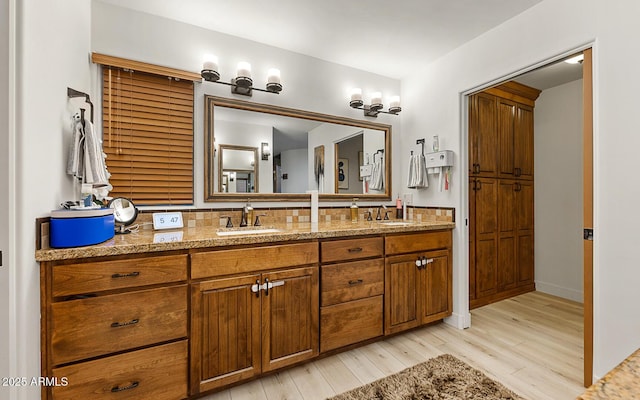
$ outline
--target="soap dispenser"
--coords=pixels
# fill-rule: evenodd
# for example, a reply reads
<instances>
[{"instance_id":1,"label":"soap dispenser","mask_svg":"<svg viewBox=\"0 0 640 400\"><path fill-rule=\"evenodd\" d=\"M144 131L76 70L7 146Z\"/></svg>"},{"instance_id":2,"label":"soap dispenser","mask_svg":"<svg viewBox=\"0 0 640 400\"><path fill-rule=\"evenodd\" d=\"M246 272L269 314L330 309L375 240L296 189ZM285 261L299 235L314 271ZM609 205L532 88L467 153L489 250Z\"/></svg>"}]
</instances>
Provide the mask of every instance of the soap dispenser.
<instances>
[{"instance_id":1,"label":"soap dispenser","mask_svg":"<svg viewBox=\"0 0 640 400\"><path fill-rule=\"evenodd\" d=\"M351 207L350 205L350 210L351 222L353 223L357 223L358 221L358 207L356 203L356 201L359 199L355 198L354 198Z\"/></svg>"}]
</instances>

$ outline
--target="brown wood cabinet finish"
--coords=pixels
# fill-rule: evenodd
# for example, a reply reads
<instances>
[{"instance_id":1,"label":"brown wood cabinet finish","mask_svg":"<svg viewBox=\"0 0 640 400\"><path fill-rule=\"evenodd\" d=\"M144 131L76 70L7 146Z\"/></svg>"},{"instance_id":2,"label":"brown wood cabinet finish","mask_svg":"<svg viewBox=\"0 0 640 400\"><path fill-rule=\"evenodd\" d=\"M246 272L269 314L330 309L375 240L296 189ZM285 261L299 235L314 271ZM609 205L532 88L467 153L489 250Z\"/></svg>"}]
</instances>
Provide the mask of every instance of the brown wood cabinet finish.
<instances>
[{"instance_id":1,"label":"brown wood cabinet finish","mask_svg":"<svg viewBox=\"0 0 640 400\"><path fill-rule=\"evenodd\" d=\"M257 272L280 268L292 267L309 264L317 263L319 257L318 242L306 242L304 243L297 243L255 247L238 248L195 253L191 255L191 279L197 279L218 276Z\"/></svg>"},{"instance_id":2,"label":"brown wood cabinet finish","mask_svg":"<svg viewBox=\"0 0 640 400\"><path fill-rule=\"evenodd\" d=\"M68 377L68 386L43 387L41 393L42 399L111 399L115 398L130 399L148 398L161 399L184 399L188 394L188 314L187 255L154 255L121 256L73 261L50 262L41 264L41 326L42 376Z\"/></svg>"},{"instance_id":3,"label":"brown wood cabinet finish","mask_svg":"<svg viewBox=\"0 0 640 400\"><path fill-rule=\"evenodd\" d=\"M469 151L469 175L497 176L499 157L498 159L499 139L497 124L497 101L495 96L482 93L470 97Z\"/></svg>"},{"instance_id":4,"label":"brown wood cabinet finish","mask_svg":"<svg viewBox=\"0 0 640 400\"><path fill-rule=\"evenodd\" d=\"M262 371L267 372L305 360L310 359L318 354L319 346L318 338L319 330L319 304L318 281L318 266L271 272L262 276L275 284L282 281L282 286L275 287L262 297L263 306L262 311Z\"/></svg>"},{"instance_id":5,"label":"brown wood cabinet finish","mask_svg":"<svg viewBox=\"0 0 640 400\"><path fill-rule=\"evenodd\" d=\"M113 356L101 359L57 368L53 369L53 376L59 379L66 378L68 382L67 386L56 386L52 388L52 399L57 400L82 399L113 399L134 400L143 399L166 400L179 400L184 398L187 392L188 373L187 356L187 339L178 342L167 344Z\"/></svg>"},{"instance_id":6,"label":"brown wood cabinet finish","mask_svg":"<svg viewBox=\"0 0 640 400\"><path fill-rule=\"evenodd\" d=\"M321 262L326 263L373 257L382 257L384 252L383 241L383 237L370 237L368 238L346 239L327 241L320 242L321 254Z\"/></svg>"},{"instance_id":7,"label":"brown wood cabinet finish","mask_svg":"<svg viewBox=\"0 0 640 400\"><path fill-rule=\"evenodd\" d=\"M216 278L191 284L191 393L195 395L234 383L246 380L263 373L297 363L314 357L318 354L319 310L317 243L304 243L257 247L245 250L250 253L249 259L259 259L261 263L254 274ZM246 257L240 248L192 254L192 276L194 259L199 266L198 278L205 270L212 274L224 275L228 272L218 266L210 267L208 263L216 264L220 262L234 271L245 268L248 273L252 262L246 266L239 260L232 260L231 256ZM273 254L292 255L299 249L303 249L303 254L285 260L271 258ZM308 264L295 267L291 266L294 261ZM285 264L288 268L277 270ZM315 252L309 248L315 244ZM309 254L317 255L314 260Z\"/></svg>"},{"instance_id":8,"label":"brown wood cabinet finish","mask_svg":"<svg viewBox=\"0 0 640 400\"><path fill-rule=\"evenodd\" d=\"M322 265L321 305L326 306L383 294L384 292L384 259L365 260L331 265Z\"/></svg>"},{"instance_id":9,"label":"brown wood cabinet finish","mask_svg":"<svg viewBox=\"0 0 640 400\"><path fill-rule=\"evenodd\" d=\"M320 243L322 264L321 269L320 349L323 352L354 344L383 335L384 253L384 240L382 236L370 237L324 241Z\"/></svg>"},{"instance_id":10,"label":"brown wood cabinet finish","mask_svg":"<svg viewBox=\"0 0 640 400\"><path fill-rule=\"evenodd\" d=\"M451 315L452 300L451 231L447 230L252 246L237 246L218 249L173 251L170 255L154 254L42 263L41 268L42 346L42 376L69 377L69 386L42 388L42 399L103 398L139 399L150 398L162 400L192 398L316 357L320 352L333 351ZM416 269L416 258L425 261L424 267ZM385 321L396 321L392 329L385 329ZM522 270L517 279L527 279L527 270Z\"/></svg>"},{"instance_id":11,"label":"brown wood cabinet finish","mask_svg":"<svg viewBox=\"0 0 640 400\"><path fill-rule=\"evenodd\" d=\"M334 304L330 306L322 307L320 324L321 328L321 342L320 351L324 352L346 346L383 335L383 295L378 295L357 300Z\"/></svg>"},{"instance_id":12,"label":"brown wood cabinet finish","mask_svg":"<svg viewBox=\"0 0 640 400\"><path fill-rule=\"evenodd\" d=\"M471 96L469 129L470 181L469 207L470 211L470 238L469 295L472 308L533 289L533 205L534 149L533 112L535 101L541 91L513 82L509 82ZM481 151L478 146L488 140L495 144L491 156L495 159L497 167L496 171L475 166Z\"/></svg>"},{"instance_id":13,"label":"brown wood cabinet finish","mask_svg":"<svg viewBox=\"0 0 640 400\"><path fill-rule=\"evenodd\" d=\"M92 293L96 293L104 291L156 284L183 281L187 280L187 255L175 255L177 256L141 257L125 260L92 262L77 264L58 265L54 266L52 291L53 297Z\"/></svg>"},{"instance_id":14,"label":"brown wood cabinet finish","mask_svg":"<svg viewBox=\"0 0 640 400\"><path fill-rule=\"evenodd\" d=\"M498 199L498 180L493 178L474 178L470 197L473 197L473 224L475 241L474 246L474 257L475 261L474 270L475 274L470 276L470 281L473 281L475 288L475 296L480 297L492 294L497 291L497 279L498 233L497 229L498 213L497 203Z\"/></svg>"},{"instance_id":15,"label":"brown wood cabinet finish","mask_svg":"<svg viewBox=\"0 0 640 400\"><path fill-rule=\"evenodd\" d=\"M260 322L261 312L260 298L251 292L251 286L260 281L260 274L207 281L191 284L191 393L195 394L253 377L261 374L261 326Z\"/></svg>"},{"instance_id":16,"label":"brown wood cabinet finish","mask_svg":"<svg viewBox=\"0 0 640 400\"><path fill-rule=\"evenodd\" d=\"M62 364L165 341L187 336L187 285L163 288L54 303L51 309L51 355L53 364Z\"/></svg>"},{"instance_id":17,"label":"brown wood cabinet finish","mask_svg":"<svg viewBox=\"0 0 640 400\"><path fill-rule=\"evenodd\" d=\"M385 261L385 335L399 332L449 316L452 312L452 282L451 231L447 232L434 232L430 240L420 240L428 238L417 234L410 238L406 235L390 236L386 238L385 244L388 249L393 249L399 254L410 248L415 252L398 255L388 255L393 253L388 251Z\"/></svg>"}]
</instances>

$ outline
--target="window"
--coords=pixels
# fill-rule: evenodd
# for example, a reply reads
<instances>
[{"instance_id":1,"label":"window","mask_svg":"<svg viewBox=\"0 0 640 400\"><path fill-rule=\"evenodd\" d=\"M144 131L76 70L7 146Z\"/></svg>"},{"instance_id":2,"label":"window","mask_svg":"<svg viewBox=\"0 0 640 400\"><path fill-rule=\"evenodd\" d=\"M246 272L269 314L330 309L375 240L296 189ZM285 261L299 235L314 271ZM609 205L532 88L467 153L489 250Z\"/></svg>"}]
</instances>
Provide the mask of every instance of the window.
<instances>
[{"instance_id":1,"label":"window","mask_svg":"<svg viewBox=\"0 0 640 400\"><path fill-rule=\"evenodd\" d=\"M114 187L109 196L130 198L137 205L182 205L193 204L193 80L154 74L117 66L103 65L103 148L107 155L106 164L111 175L110 182Z\"/></svg>"}]
</instances>

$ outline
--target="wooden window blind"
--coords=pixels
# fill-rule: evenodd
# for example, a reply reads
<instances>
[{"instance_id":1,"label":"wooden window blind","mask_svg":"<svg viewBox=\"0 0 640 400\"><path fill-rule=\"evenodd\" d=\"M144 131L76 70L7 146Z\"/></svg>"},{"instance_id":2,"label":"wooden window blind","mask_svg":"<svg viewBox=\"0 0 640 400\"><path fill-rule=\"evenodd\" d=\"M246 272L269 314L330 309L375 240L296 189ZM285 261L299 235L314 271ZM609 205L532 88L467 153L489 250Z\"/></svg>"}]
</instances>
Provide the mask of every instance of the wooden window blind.
<instances>
[{"instance_id":1,"label":"wooden window blind","mask_svg":"<svg viewBox=\"0 0 640 400\"><path fill-rule=\"evenodd\" d=\"M114 186L109 196L130 198L134 203L141 205L180 205L193 204L193 94L194 86L192 81L113 67L104 65L103 70L103 147L107 157L107 168L111 174L110 183Z\"/></svg>"}]
</instances>

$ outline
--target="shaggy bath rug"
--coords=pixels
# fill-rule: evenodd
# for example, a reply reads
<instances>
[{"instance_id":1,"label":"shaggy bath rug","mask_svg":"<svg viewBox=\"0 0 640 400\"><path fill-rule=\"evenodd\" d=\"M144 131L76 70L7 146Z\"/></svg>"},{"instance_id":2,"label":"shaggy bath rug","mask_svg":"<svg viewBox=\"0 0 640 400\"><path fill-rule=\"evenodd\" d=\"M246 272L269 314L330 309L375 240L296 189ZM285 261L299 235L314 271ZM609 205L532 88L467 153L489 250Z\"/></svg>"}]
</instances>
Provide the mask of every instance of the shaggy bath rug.
<instances>
[{"instance_id":1,"label":"shaggy bath rug","mask_svg":"<svg viewBox=\"0 0 640 400\"><path fill-rule=\"evenodd\" d=\"M449 354L444 354L390 376L333 397L329 400L452 400L456 399L473 400L523 400L521 397L486 376L481 372L473 368Z\"/></svg>"}]
</instances>

